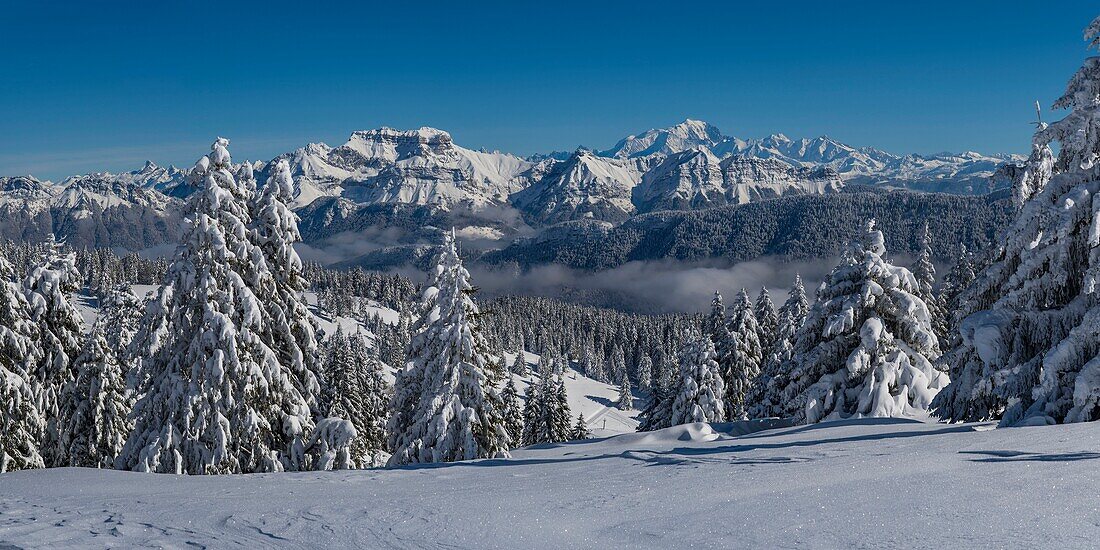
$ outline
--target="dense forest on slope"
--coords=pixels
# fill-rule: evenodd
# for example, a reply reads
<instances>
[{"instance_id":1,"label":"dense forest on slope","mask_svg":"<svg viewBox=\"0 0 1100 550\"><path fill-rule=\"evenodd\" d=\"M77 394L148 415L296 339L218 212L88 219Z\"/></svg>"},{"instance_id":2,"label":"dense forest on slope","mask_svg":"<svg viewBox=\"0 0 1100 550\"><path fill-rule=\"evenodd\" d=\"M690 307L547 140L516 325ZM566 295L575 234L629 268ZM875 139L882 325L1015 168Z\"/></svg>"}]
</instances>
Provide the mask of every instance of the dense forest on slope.
<instances>
[{"instance_id":1,"label":"dense forest on slope","mask_svg":"<svg viewBox=\"0 0 1100 550\"><path fill-rule=\"evenodd\" d=\"M609 269L631 261L669 258L686 261L721 258L737 262L768 256L802 259L836 256L854 238L865 219L877 218L894 253L911 255L918 250L918 238L925 221L930 223L935 256L948 259L962 244L973 250L985 249L1012 217L1014 208L1003 193L980 196L917 193L899 190L871 190L859 188L832 195L788 197L742 205L725 206L699 211L667 211L637 216L616 226L596 221L569 222L546 229L539 236L521 240L501 250L488 252L479 259L484 263L528 267L549 262L581 269Z\"/></svg>"}]
</instances>

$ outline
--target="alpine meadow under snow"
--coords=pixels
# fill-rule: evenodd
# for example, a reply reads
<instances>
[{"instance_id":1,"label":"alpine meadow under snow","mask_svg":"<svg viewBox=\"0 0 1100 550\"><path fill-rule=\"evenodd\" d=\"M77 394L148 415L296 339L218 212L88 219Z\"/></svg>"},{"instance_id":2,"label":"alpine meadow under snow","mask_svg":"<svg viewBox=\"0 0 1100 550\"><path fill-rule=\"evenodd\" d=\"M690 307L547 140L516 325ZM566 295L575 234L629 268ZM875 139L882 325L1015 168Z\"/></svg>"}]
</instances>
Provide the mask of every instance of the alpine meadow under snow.
<instances>
[{"instance_id":1,"label":"alpine meadow under snow","mask_svg":"<svg viewBox=\"0 0 1100 550\"><path fill-rule=\"evenodd\" d=\"M133 173L78 176L56 185L29 177L2 178L0 248L0 547L431 547L574 548L619 547L1094 547L1100 536L1091 461L1099 459L1100 343L1100 57L1088 57L1054 105L1065 117L1037 125L1030 156L900 156L830 140L737 139L695 120L625 138L609 149L519 156L465 149L439 129L359 131L339 148L315 143L265 162L236 161L220 136L190 169L147 167ZM479 292L478 277L520 276L546 264L594 273L655 259L789 260L809 257L833 267L751 286L660 315L597 306L603 297L570 292L568 298ZM304 251L371 237L387 242L362 255L304 262ZM1084 30L1089 47L1100 49L1100 16ZM174 245L169 257L149 250Z\"/></svg>"}]
</instances>

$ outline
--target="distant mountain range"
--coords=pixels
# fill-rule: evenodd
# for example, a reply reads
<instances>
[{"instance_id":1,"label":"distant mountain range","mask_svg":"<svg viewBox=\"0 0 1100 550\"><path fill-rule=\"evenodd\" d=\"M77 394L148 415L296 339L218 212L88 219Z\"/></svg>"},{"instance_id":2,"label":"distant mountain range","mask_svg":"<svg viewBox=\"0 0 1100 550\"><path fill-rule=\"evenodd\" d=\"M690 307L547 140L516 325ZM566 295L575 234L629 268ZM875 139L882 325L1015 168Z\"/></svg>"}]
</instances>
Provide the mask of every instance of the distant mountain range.
<instances>
[{"instance_id":1,"label":"distant mountain range","mask_svg":"<svg viewBox=\"0 0 1100 550\"><path fill-rule=\"evenodd\" d=\"M345 144L335 147L316 142L275 157L290 162L296 185L294 202L308 242L321 244L345 234L371 233L369 248L430 242L433 224L461 224L475 242L497 241L496 248L559 223L585 220L620 223L641 214L669 210L696 210L795 195L830 195L854 184L960 194L987 194L1005 183L993 176L1000 165L1023 161L1021 156L980 154L896 155L871 148L855 148L826 137L793 140L779 134L760 139L741 139L722 134L716 127L701 121L687 120L677 125L625 137L611 148L522 157L506 153L469 150L454 143L449 133L429 127L405 132L387 128L354 132ZM72 177L55 184L28 176L0 177L0 237L35 241L53 230L74 246L106 246L136 251L175 242L184 200L193 190L186 185L187 171L148 162L141 169L121 174L101 173ZM255 162L262 183L269 162Z\"/></svg>"}]
</instances>

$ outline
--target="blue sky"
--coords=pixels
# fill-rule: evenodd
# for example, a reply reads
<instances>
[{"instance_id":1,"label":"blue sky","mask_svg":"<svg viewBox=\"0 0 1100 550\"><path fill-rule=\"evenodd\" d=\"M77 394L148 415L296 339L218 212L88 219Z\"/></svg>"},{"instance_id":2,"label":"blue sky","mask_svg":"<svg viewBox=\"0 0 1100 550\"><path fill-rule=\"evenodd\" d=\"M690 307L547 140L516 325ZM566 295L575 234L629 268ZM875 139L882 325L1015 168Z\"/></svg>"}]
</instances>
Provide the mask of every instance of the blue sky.
<instances>
[{"instance_id":1,"label":"blue sky","mask_svg":"<svg viewBox=\"0 0 1100 550\"><path fill-rule=\"evenodd\" d=\"M707 120L732 136L759 137L779 131L791 136L829 135L853 145L870 145L894 152L1027 151L1036 98L1048 107L1087 53L1080 32L1099 11L1094 2L714 2L444 2L329 3L37 2L1 2L0 175L31 173L54 180L76 172L136 169L144 159L189 166L218 134L232 138L235 158L266 159L314 140L341 144L351 131L385 125L404 129L428 125L446 129L464 146L528 153L610 145L622 136L692 118Z\"/></svg>"}]
</instances>

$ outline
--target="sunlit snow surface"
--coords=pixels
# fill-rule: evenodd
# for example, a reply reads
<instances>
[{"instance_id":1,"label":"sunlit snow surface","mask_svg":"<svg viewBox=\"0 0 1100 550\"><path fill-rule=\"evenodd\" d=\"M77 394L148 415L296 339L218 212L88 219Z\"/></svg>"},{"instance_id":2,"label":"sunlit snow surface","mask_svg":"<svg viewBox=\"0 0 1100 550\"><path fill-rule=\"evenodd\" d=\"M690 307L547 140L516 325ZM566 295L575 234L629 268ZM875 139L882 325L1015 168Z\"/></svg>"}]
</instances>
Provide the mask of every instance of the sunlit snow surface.
<instances>
[{"instance_id":1,"label":"sunlit snow surface","mask_svg":"<svg viewBox=\"0 0 1100 550\"><path fill-rule=\"evenodd\" d=\"M0 475L0 547L128 547L132 546L486 548L842 548L980 548L1013 547L1089 548L1100 538L1100 430L1093 424L987 430L984 425L942 425L903 420L864 421L770 430L736 437L721 433L732 426L695 424L649 433L518 450L510 460L490 460L397 470L193 477L75 469L27 471Z\"/></svg>"}]
</instances>

